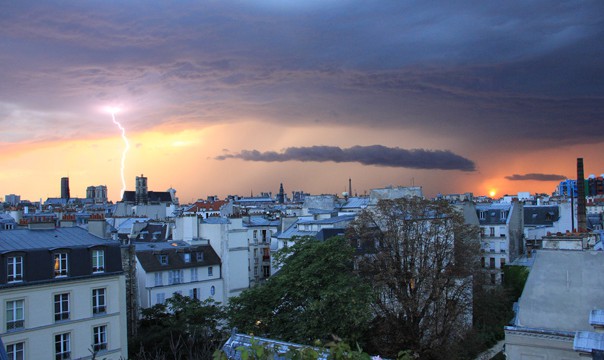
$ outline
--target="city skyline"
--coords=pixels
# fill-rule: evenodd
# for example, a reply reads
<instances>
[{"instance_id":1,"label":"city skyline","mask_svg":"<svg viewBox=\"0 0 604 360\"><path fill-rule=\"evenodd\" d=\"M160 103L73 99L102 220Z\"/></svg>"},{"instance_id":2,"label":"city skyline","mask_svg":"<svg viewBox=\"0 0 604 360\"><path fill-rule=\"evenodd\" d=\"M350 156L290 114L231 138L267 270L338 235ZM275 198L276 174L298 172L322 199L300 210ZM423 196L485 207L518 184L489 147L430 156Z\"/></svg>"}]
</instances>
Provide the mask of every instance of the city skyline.
<instances>
[{"instance_id":1,"label":"city skyline","mask_svg":"<svg viewBox=\"0 0 604 360\"><path fill-rule=\"evenodd\" d=\"M69 176L72 197L84 197L88 185L107 185L109 200L118 201L122 187L120 165L124 142L106 107L114 107L117 120L124 126L130 145L125 162L126 189L133 190L135 177L141 174L149 178L149 190L164 191L172 186L183 203L209 195L275 193L283 182L286 192L337 193L348 190L348 178L353 179L353 194L387 186L421 186L429 197L437 193L512 194L522 191L551 193L562 179L576 177L576 157L584 158L586 175L604 173L603 145L604 85L603 3L595 2L561 3L512 1L504 4L462 3L311 1L285 1L245 2L85 2L3 3L0 7L0 125L0 191L32 200L60 195L59 178Z\"/></svg>"}]
</instances>

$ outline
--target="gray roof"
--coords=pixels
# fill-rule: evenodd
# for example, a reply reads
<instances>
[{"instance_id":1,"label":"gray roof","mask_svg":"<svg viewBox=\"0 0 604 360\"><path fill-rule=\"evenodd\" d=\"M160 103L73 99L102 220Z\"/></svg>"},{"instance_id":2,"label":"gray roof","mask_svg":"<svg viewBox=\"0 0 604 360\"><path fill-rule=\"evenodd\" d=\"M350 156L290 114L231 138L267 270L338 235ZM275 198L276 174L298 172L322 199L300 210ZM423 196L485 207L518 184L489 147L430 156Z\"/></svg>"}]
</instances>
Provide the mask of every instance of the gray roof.
<instances>
[{"instance_id":1,"label":"gray roof","mask_svg":"<svg viewBox=\"0 0 604 360\"><path fill-rule=\"evenodd\" d=\"M552 206L538 206L524 205L524 226L532 226L541 225L552 226L554 222L558 221L560 217L558 205Z\"/></svg>"},{"instance_id":2,"label":"gray roof","mask_svg":"<svg viewBox=\"0 0 604 360\"><path fill-rule=\"evenodd\" d=\"M573 348L575 351L590 352L595 349L596 350L604 350L604 333L600 333L584 331L578 331L574 338L573 344Z\"/></svg>"},{"instance_id":3,"label":"gray roof","mask_svg":"<svg viewBox=\"0 0 604 360\"><path fill-rule=\"evenodd\" d=\"M366 208L368 206L369 202L369 198L367 197L349 197L345 204L342 207L342 209Z\"/></svg>"},{"instance_id":4,"label":"gray roof","mask_svg":"<svg viewBox=\"0 0 604 360\"><path fill-rule=\"evenodd\" d=\"M136 256L142 268L147 272L151 272L180 269L195 267L215 265L220 265L221 261L219 257L210 245L202 245L192 246L182 241L172 241L163 243L136 243ZM166 265L161 264L158 257L159 254L166 254L168 260ZM187 253L191 254L190 261L186 263L183 256L183 254ZM203 253L203 257L201 261L197 261L195 254L199 252Z\"/></svg>"},{"instance_id":5,"label":"gray roof","mask_svg":"<svg viewBox=\"0 0 604 360\"><path fill-rule=\"evenodd\" d=\"M273 360L284 360L289 358L286 354L289 350L294 349L312 348L312 347L304 345L265 338L237 333L231 335L231 336L222 347L222 349L229 359L240 360L242 359L241 352L238 348L251 348L253 344L257 344L266 348L272 349L276 352L273 356ZM320 351L320 349L314 349L318 351L318 360L325 360L329 357L329 353L325 351Z\"/></svg>"},{"instance_id":6,"label":"gray roof","mask_svg":"<svg viewBox=\"0 0 604 360\"><path fill-rule=\"evenodd\" d=\"M221 217L209 217L204 219L203 219L202 223L215 224L229 224L230 222L231 221L227 218Z\"/></svg>"},{"instance_id":7,"label":"gray roof","mask_svg":"<svg viewBox=\"0 0 604 360\"><path fill-rule=\"evenodd\" d=\"M604 326L604 310L600 309L596 309L591 311L589 319L590 324L593 325L600 326Z\"/></svg>"},{"instance_id":8,"label":"gray roof","mask_svg":"<svg viewBox=\"0 0 604 360\"><path fill-rule=\"evenodd\" d=\"M337 216L329 218L316 220L303 220L298 223L301 224L320 224L324 225L331 224L335 224L341 222L350 222L354 220L356 216L357 215L339 215L341 216Z\"/></svg>"},{"instance_id":9,"label":"gray roof","mask_svg":"<svg viewBox=\"0 0 604 360\"><path fill-rule=\"evenodd\" d=\"M519 310L514 325L524 327L568 331L588 331L592 330L589 320L591 309L604 309L604 275L604 252L594 251L537 250L536 258L522 294L519 300Z\"/></svg>"},{"instance_id":10,"label":"gray roof","mask_svg":"<svg viewBox=\"0 0 604 360\"><path fill-rule=\"evenodd\" d=\"M72 227L70 228L58 228L46 230L35 230L21 229L5 231L0 232L0 253L15 251L41 249L71 247L81 247L101 245L105 245L108 243L117 243L117 241L102 239L91 234L87 231L78 227Z\"/></svg>"},{"instance_id":11,"label":"gray roof","mask_svg":"<svg viewBox=\"0 0 604 360\"><path fill-rule=\"evenodd\" d=\"M507 204L490 204L488 205L476 205L476 211L480 225L495 225L506 224L508 218L513 205ZM500 218L503 211L508 212L504 218ZM484 218L479 215L483 212Z\"/></svg>"},{"instance_id":12,"label":"gray roof","mask_svg":"<svg viewBox=\"0 0 604 360\"><path fill-rule=\"evenodd\" d=\"M277 220L269 220L263 217L259 216L252 216L248 219L244 219L243 225L248 227L261 226L279 226L281 221Z\"/></svg>"}]
</instances>

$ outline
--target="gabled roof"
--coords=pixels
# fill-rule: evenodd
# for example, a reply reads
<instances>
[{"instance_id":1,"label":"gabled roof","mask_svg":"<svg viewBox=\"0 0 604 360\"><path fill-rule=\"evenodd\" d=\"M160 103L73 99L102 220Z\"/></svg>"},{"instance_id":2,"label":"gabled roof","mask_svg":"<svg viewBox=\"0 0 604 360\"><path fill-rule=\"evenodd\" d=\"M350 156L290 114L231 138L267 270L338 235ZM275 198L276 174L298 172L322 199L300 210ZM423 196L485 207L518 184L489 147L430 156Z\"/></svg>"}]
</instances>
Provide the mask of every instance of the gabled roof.
<instances>
[{"instance_id":1,"label":"gabled roof","mask_svg":"<svg viewBox=\"0 0 604 360\"><path fill-rule=\"evenodd\" d=\"M205 201L198 201L193 204L185 209L183 210L186 212L212 211L219 211L222 206L228 203L228 201L224 200L211 201L207 201L203 200Z\"/></svg>"}]
</instances>

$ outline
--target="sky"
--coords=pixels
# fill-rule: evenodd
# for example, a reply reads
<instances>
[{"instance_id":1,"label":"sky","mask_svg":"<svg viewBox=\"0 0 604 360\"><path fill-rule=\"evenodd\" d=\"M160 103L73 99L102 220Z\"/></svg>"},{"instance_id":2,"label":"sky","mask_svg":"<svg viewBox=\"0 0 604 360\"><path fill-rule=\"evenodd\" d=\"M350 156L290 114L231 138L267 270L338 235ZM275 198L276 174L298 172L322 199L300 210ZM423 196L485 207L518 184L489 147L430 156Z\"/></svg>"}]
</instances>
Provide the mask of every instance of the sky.
<instances>
[{"instance_id":1,"label":"sky","mask_svg":"<svg viewBox=\"0 0 604 360\"><path fill-rule=\"evenodd\" d=\"M40 2L0 1L0 195L17 193L24 199L37 200L60 196L60 177L70 177L71 196L84 197L88 185L107 185L110 200L119 201L123 189L134 190L136 176L146 175L150 191L176 190L182 204L212 195L277 193L281 182L287 194L299 190L315 194L338 194L347 190L351 178L353 195L388 186L421 186L428 197L438 193L513 194L521 191L551 193L562 179L576 178L576 158L584 158L586 174L604 174L604 2L600 1L364 1L333 0L161 1L49 1ZM113 117L125 130L127 143Z\"/></svg>"}]
</instances>

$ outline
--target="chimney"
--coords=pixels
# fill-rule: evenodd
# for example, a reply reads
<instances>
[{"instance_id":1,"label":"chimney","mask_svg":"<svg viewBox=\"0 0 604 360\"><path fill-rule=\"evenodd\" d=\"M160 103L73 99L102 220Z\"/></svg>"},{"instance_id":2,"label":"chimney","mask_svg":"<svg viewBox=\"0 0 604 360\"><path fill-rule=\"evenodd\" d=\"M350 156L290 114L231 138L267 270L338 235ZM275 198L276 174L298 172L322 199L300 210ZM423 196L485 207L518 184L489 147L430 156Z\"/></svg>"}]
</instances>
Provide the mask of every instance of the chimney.
<instances>
[{"instance_id":1,"label":"chimney","mask_svg":"<svg viewBox=\"0 0 604 360\"><path fill-rule=\"evenodd\" d=\"M577 158L577 186L578 190L577 209L578 232L587 232L586 211L585 186L584 171L583 158Z\"/></svg>"},{"instance_id":2,"label":"chimney","mask_svg":"<svg viewBox=\"0 0 604 360\"><path fill-rule=\"evenodd\" d=\"M349 178L349 196L353 196L352 193L352 189L351 178Z\"/></svg>"}]
</instances>

